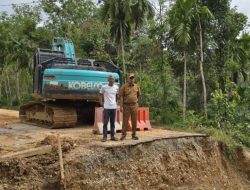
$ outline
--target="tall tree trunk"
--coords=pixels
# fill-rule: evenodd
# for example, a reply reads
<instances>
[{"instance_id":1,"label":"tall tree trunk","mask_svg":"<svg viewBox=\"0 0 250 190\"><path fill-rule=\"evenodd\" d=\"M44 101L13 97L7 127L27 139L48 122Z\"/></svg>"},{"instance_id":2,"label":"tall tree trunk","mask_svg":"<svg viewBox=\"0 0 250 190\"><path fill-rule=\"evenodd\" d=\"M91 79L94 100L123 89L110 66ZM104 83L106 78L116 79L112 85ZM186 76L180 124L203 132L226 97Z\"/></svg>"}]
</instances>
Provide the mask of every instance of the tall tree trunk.
<instances>
[{"instance_id":1,"label":"tall tree trunk","mask_svg":"<svg viewBox=\"0 0 250 190\"><path fill-rule=\"evenodd\" d=\"M2 89L3 83L2 76L2 72L1 70L0 79L0 101L2 97Z\"/></svg>"},{"instance_id":2,"label":"tall tree trunk","mask_svg":"<svg viewBox=\"0 0 250 190\"><path fill-rule=\"evenodd\" d=\"M243 70L245 69L241 69L241 73L243 77L243 81L246 82L248 81L248 75L246 71Z\"/></svg>"},{"instance_id":3,"label":"tall tree trunk","mask_svg":"<svg viewBox=\"0 0 250 190\"><path fill-rule=\"evenodd\" d=\"M9 77L8 73L6 73L7 82L7 86L9 94L10 98L12 94L11 92L11 89Z\"/></svg>"},{"instance_id":4,"label":"tall tree trunk","mask_svg":"<svg viewBox=\"0 0 250 190\"><path fill-rule=\"evenodd\" d=\"M139 66L140 72L139 79L141 85L141 81L142 71L142 65L140 61Z\"/></svg>"},{"instance_id":5,"label":"tall tree trunk","mask_svg":"<svg viewBox=\"0 0 250 190\"><path fill-rule=\"evenodd\" d=\"M3 80L4 82L4 87L7 100L9 100L9 96L8 87L7 80ZM5 72L1 73L4 74L4 73ZM6 74L7 76L7 73Z\"/></svg>"},{"instance_id":6,"label":"tall tree trunk","mask_svg":"<svg viewBox=\"0 0 250 190\"><path fill-rule=\"evenodd\" d=\"M184 51L184 77L183 92L183 121L185 121L186 117L186 86L187 88L186 74L187 70L186 72L186 51Z\"/></svg>"},{"instance_id":7,"label":"tall tree trunk","mask_svg":"<svg viewBox=\"0 0 250 190\"><path fill-rule=\"evenodd\" d=\"M0 99L1 101L2 93L2 78L0 81Z\"/></svg>"},{"instance_id":8,"label":"tall tree trunk","mask_svg":"<svg viewBox=\"0 0 250 190\"><path fill-rule=\"evenodd\" d=\"M122 28L122 24L120 21L120 26L121 40L120 38L121 44L122 58L123 70L123 74L126 78L126 68L125 61L124 52L125 54L124 49L124 43L123 34L124 36ZM126 80L124 80L125 82L126 84Z\"/></svg>"},{"instance_id":9,"label":"tall tree trunk","mask_svg":"<svg viewBox=\"0 0 250 190\"><path fill-rule=\"evenodd\" d=\"M19 71L17 67L17 65L15 69L16 69L16 95L17 99L19 102L20 104L20 90L19 77Z\"/></svg>"},{"instance_id":10,"label":"tall tree trunk","mask_svg":"<svg viewBox=\"0 0 250 190\"><path fill-rule=\"evenodd\" d=\"M166 103L168 96L167 98L167 94L166 75L165 76L166 70L164 60L164 48L162 45L161 49L161 64L160 66L161 70L160 74L161 72L161 81L163 89L162 104L162 109L163 107L162 112L163 110L162 119L163 123L166 123L167 121L167 101ZM161 44L162 44L162 40L161 39ZM162 39L164 38L160 38Z\"/></svg>"},{"instance_id":11,"label":"tall tree trunk","mask_svg":"<svg viewBox=\"0 0 250 190\"><path fill-rule=\"evenodd\" d=\"M207 122L207 93L205 80L203 68L203 63L204 59L203 54L203 44L202 29L201 24L200 17L198 18L199 30L200 46L200 69L202 81L203 89L203 95L204 107L204 111L206 120Z\"/></svg>"}]
</instances>

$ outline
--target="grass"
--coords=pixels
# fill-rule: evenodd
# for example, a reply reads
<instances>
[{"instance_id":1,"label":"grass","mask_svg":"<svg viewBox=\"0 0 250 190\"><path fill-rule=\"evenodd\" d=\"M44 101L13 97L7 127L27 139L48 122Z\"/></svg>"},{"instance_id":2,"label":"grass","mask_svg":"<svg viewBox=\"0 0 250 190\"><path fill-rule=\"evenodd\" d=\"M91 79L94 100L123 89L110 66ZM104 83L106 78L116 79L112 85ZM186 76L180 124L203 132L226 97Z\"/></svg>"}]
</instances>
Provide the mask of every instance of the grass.
<instances>
[{"instance_id":1,"label":"grass","mask_svg":"<svg viewBox=\"0 0 250 190\"><path fill-rule=\"evenodd\" d=\"M216 140L223 143L223 151L226 157L231 160L235 158L236 154L235 149L241 146L242 147L243 145L239 143L231 136L224 131L211 127L206 127L202 126L196 127L185 127L182 125L173 125L171 126L162 125L158 126L158 127L167 129L172 130L184 132L197 133L207 134ZM249 147L245 146L244 147L249 150L250 150Z\"/></svg>"}]
</instances>

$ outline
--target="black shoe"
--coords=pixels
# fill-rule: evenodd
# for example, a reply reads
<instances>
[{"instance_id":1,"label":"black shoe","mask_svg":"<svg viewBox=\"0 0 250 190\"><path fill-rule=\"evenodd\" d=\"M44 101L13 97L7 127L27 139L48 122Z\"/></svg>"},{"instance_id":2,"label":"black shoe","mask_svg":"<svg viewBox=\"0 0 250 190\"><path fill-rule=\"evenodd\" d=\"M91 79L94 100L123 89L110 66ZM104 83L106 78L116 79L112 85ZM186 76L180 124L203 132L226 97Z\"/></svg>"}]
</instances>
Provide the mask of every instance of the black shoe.
<instances>
[{"instance_id":1,"label":"black shoe","mask_svg":"<svg viewBox=\"0 0 250 190\"><path fill-rule=\"evenodd\" d=\"M102 142L106 142L107 140L107 138L105 136L102 140Z\"/></svg>"},{"instance_id":2,"label":"black shoe","mask_svg":"<svg viewBox=\"0 0 250 190\"><path fill-rule=\"evenodd\" d=\"M136 136L132 136L132 140L138 140L140 139Z\"/></svg>"},{"instance_id":3,"label":"black shoe","mask_svg":"<svg viewBox=\"0 0 250 190\"><path fill-rule=\"evenodd\" d=\"M111 138L111 141L117 141L119 140L115 137Z\"/></svg>"},{"instance_id":4,"label":"black shoe","mask_svg":"<svg viewBox=\"0 0 250 190\"><path fill-rule=\"evenodd\" d=\"M126 139L126 136L122 135L120 139L122 141Z\"/></svg>"}]
</instances>

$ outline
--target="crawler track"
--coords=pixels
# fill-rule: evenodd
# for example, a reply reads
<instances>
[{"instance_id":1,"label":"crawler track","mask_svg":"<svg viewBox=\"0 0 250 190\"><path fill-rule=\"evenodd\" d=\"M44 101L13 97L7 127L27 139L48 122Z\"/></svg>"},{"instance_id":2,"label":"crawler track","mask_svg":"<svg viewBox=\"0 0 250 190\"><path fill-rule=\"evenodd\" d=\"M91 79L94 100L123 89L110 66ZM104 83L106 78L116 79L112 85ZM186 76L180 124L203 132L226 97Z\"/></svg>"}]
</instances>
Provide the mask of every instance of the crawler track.
<instances>
[{"instance_id":1,"label":"crawler track","mask_svg":"<svg viewBox=\"0 0 250 190\"><path fill-rule=\"evenodd\" d=\"M33 123L37 125L46 126L50 128L61 128L72 127L76 125L77 121L77 114L75 108L68 106L61 106L56 104L52 102L31 102L29 103L21 106L20 108L19 115L20 121L25 122Z\"/></svg>"}]
</instances>

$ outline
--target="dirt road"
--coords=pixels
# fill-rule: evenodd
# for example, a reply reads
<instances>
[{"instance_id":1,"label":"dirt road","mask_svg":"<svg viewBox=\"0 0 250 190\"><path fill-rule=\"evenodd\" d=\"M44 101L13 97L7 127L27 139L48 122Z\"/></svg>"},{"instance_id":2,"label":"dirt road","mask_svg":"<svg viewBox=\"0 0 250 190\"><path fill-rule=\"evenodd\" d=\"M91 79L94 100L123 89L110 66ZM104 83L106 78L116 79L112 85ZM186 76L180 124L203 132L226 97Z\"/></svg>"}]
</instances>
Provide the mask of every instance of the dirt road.
<instances>
[{"instance_id":1,"label":"dirt road","mask_svg":"<svg viewBox=\"0 0 250 190\"><path fill-rule=\"evenodd\" d=\"M48 136L60 134L61 138L70 138L75 141L82 146L90 146L113 147L117 147L125 145L133 145L164 138L186 137L191 136L205 136L202 134L198 134L179 132L172 131L159 129L154 129L151 131L138 131L137 133L140 139L139 141L135 141L131 140L130 132L126 141L121 141L115 142L109 141L105 143L101 143L102 136L93 134L91 126L76 126L75 128L57 129L50 129L39 127L34 125L19 123L18 120L18 111L5 110L1 109L0 112L0 123L4 123L0 129L0 154L4 154L12 152L24 150L29 148L33 148L44 139ZM117 137L120 138L120 133L117 133Z\"/></svg>"}]
</instances>

